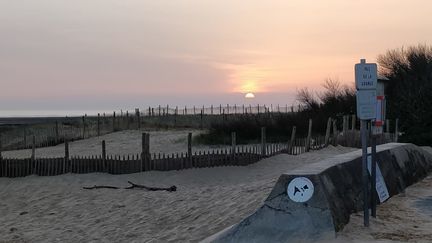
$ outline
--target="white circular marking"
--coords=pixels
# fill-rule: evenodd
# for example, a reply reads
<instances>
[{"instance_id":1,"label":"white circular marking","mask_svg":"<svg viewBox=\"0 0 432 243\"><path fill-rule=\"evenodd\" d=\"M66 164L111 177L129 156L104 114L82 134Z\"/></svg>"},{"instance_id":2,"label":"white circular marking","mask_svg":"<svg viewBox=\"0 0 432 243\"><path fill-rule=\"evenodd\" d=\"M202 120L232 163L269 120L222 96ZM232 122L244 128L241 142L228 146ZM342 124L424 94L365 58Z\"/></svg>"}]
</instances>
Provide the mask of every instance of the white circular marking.
<instances>
[{"instance_id":1,"label":"white circular marking","mask_svg":"<svg viewBox=\"0 0 432 243\"><path fill-rule=\"evenodd\" d=\"M304 177L297 177L292 180L288 185L287 189L287 193L290 199L295 202L305 202L309 200L313 195L314 191L314 188L313 184L308 178Z\"/></svg>"}]
</instances>

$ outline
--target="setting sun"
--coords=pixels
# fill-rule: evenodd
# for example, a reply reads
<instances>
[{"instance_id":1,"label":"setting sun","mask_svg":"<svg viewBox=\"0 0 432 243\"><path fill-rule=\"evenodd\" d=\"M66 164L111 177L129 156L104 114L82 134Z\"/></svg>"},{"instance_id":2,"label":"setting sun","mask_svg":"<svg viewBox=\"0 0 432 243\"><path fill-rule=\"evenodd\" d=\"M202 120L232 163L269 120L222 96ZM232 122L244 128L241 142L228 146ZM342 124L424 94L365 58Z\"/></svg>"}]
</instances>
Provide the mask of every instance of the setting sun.
<instances>
[{"instance_id":1,"label":"setting sun","mask_svg":"<svg viewBox=\"0 0 432 243\"><path fill-rule=\"evenodd\" d=\"M248 93L245 95L245 98L251 99L256 97L255 96L253 93Z\"/></svg>"}]
</instances>

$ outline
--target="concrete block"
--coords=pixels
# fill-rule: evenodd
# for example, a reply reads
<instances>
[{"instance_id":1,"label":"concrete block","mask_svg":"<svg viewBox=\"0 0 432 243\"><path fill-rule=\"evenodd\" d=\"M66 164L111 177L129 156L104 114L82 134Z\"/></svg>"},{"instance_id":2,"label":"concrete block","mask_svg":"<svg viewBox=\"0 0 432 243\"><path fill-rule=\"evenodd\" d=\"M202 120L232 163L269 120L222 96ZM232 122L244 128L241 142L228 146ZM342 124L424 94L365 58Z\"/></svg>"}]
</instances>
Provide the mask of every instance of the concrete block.
<instances>
[{"instance_id":1,"label":"concrete block","mask_svg":"<svg viewBox=\"0 0 432 243\"><path fill-rule=\"evenodd\" d=\"M256 212L240 222L204 240L203 242L307 242L322 239L329 240L334 239L336 232L342 229L348 222L351 214L362 210L363 202L361 170L362 172L361 150L339 155L298 169L281 175L270 194L263 204ZM393 143L377 146L377 160L389 192L390 197L401 192L408 186L426 177L432 170L432 154L412 144L402 144ZM313 193L309 200L302 202L295 202L288 196L287 191L288 186L294 179L301 177L306 178L313 184ZM301 193L301 185L294 189Z\"/></svg>"}]
</instances>

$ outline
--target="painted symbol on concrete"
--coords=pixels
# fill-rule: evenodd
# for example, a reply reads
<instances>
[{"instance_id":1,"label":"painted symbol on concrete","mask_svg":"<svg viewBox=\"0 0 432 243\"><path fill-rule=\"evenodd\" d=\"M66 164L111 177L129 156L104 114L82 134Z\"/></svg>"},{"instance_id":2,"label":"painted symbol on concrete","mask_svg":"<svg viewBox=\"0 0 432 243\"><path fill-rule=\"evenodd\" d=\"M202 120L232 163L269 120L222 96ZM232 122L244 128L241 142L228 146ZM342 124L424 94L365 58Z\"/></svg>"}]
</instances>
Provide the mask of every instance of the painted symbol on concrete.
<instances>
[{"instance_id":1,"label":"painted symbol on concrete","mask_svg":"<svg viewBox=\"0 0 432 243\"><path fill-rule=\"evenodd\" d=\"M305 202L309 200L312 196L314 192L314 187L312 183L308 178L304 177L297 177L292 180L288 185L287 189L287 193L290 199L295 202Z\"/></svg>"}]
</instances>

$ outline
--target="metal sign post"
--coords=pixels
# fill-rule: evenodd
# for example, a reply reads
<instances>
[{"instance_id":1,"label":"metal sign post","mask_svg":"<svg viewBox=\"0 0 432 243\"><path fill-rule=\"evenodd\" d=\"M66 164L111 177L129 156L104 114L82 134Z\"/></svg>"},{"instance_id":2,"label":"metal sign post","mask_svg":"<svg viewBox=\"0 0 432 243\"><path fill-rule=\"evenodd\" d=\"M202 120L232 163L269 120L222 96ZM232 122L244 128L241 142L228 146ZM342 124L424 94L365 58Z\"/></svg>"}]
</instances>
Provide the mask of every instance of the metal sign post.
<instances>
[{"instance_id":1,"label":"metal sign post","mask_svg":"<svg viewBox=\"0 0 432 243\"><path fill-rule=\"evenodd\" d=\"M377 185L377 160L376 156L377 136L383 133L383 124L385 120L385 108L384 83L379 81L378 80L376 91L376 115L372 125L371 144L371 216L376 218L376 212L377 200L375 192L376 190L378 194Z\"/></svg>"},{"instance_id":2,"label":"metal sign post","mask_svg":"<svg viewBox=\"0 0 432 243\"><path fill-rule=\"evenodd\" d=\"M369 183L368 179L367 164L367 120L361 120L361 129L362 151L362 169L363 191L363 198L364 204L363 202L364 220L364 226L368 227L369 225L369 220L368 193L369 189L368 185Z\"/></svg>"},{"instance_id":3,"label":"metal sign post","mask_svg":"<svg viewBox=\"0 0 432 243\"><path fill-rule=\"evenodd\" d=\"M377 164L376 157L376 135L374 134L372 134L371 143L371 169L371 216L375 218L376 216L376 206L377 206L375 194L376 182L376 168Z\"/></svg>"},{"instance_id":4,"label":"metal sign post","mask_svg":"<svg viewBox=\"0 0 432 243\"><path fill-rule=\"evenodd\" d=\"M366 63L366 59L361 59L360 63L355 65L355 78L357 93L356 97L357 103L357 115L361 121L362 158L362 169L363 193L364 226L369 227L369 197L368 197L370 188L369 185L368 166L367 161L367 127L368 121L372 120L376 118L376 98L377 76L377 65L373 63Z\"/></svg>"}]
</instances>

